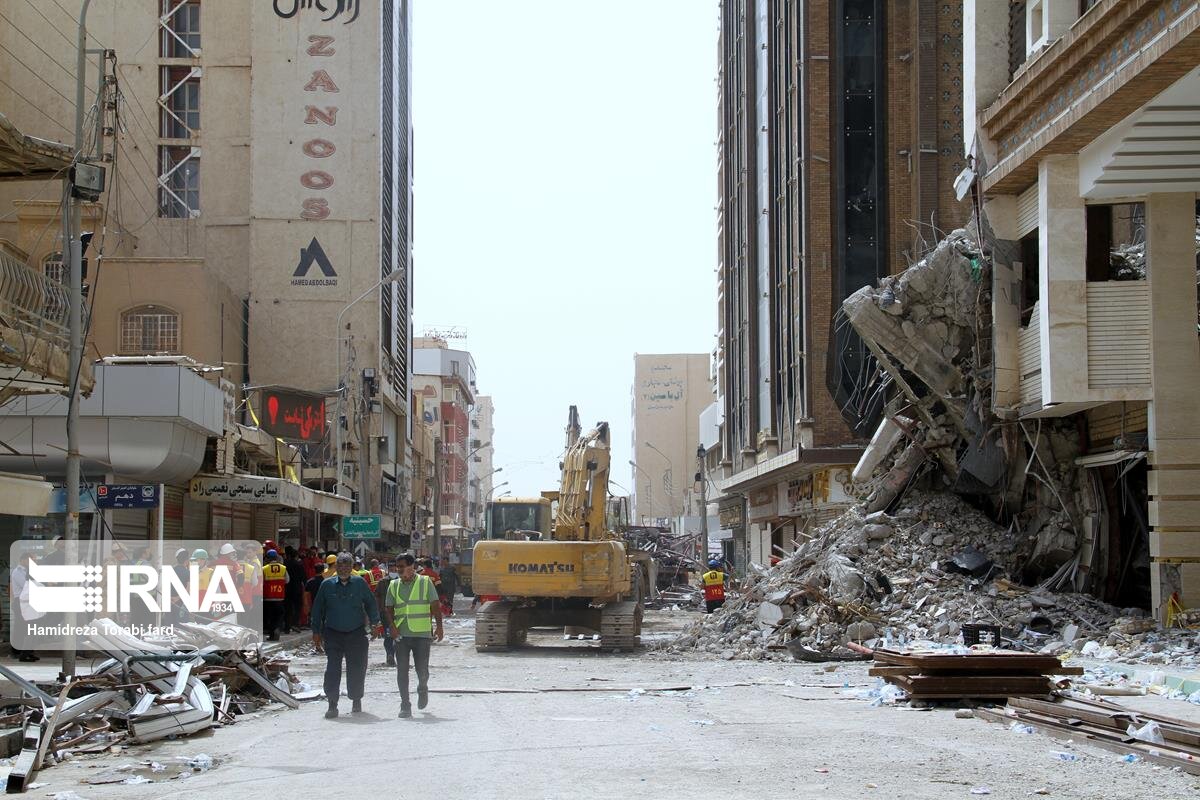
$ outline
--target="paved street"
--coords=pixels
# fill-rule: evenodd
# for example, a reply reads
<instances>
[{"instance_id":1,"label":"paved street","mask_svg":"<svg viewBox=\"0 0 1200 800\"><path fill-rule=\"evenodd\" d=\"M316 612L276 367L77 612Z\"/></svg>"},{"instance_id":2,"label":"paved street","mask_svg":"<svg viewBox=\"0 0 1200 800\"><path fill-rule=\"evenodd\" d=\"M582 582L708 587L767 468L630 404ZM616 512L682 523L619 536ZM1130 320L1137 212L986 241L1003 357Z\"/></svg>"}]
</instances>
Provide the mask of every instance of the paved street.
<instances>
[{"instance_id":1,"label":"paved street","mask_svg":"<svg viewBox=\"0 0 1200 800\"><path fill-rule=\"evenodd\" d=\"M272 710L209 734L56 766L40 773L34 797L74 790L81 798L214 798L270 788L271 796L300 796L341 786L358 796L376 786L394 796L413 796L417 790L445 798L617 798L697 794L768 798L966 798L984 786L998 799L1045 795L1058 798L1180 798L1197 796L1200 779L1147 765L1122 763L1118 755L955 716L952 709L925 711L871 705L842 692L868 684L864 667L665 659L653 653L617 655L599 653L549 632L532 637L538 648L511 654L478 654L472 649L472 619L460 615L449 624L446 641L433 650L434 689L508 689L522 693L434 693L429 708L408 721L398 719L393 671L383 666L382 646L374 644L366 697L369 713L325 721L323 702L306 703L299 711ZM685 612L650 612L646 639L662 639L694 617ZM215 766L185 779L166 780L201 753L212 757ZM319 683L323 660L306 654L294 666L307 681ZM1189 704L1149 698L1163 713L1200 719ZM119 780L139 774L153 783L86 785L87 780ZM1074 763L1058 759L1055 750L1080 756ZM552 688L586 688L585 692L545 692ZM704 686L687 691L655 691L680 686ZM155 773L149 761L168 767Z\"/></svg>"}]
</instances>

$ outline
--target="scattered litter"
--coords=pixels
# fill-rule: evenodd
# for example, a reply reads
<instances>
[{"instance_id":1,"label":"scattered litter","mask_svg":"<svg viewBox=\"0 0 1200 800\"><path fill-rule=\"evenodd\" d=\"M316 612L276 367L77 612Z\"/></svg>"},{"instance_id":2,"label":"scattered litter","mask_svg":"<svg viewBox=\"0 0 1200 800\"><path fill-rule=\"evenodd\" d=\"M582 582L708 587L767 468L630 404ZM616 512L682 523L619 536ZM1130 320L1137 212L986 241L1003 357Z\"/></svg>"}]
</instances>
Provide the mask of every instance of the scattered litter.
<instances>
[{"instance_id":1,"label":"scattered litter","mask_svg":"<svg viewBox=\"0 0 1200 800\"><path fill-rule=\"evenodd\" d=\"M990 788L986 786L979 786L971 789L970 792L973 795L989 795L992 793Z\"/></svg>"},{"instance_id":2,"label":"scattered litter","mask_svg":"<svg viewBox=\"0 0 1200 800\"><path fill-rule=\"evenodd\" d=\"M1159 724L1155 721L1151 720L1140 728L1135 725L1128 726L1127 731L1128 735L1135 739L1153 744L1166 744Z\"/></svg>"}]
</instances>

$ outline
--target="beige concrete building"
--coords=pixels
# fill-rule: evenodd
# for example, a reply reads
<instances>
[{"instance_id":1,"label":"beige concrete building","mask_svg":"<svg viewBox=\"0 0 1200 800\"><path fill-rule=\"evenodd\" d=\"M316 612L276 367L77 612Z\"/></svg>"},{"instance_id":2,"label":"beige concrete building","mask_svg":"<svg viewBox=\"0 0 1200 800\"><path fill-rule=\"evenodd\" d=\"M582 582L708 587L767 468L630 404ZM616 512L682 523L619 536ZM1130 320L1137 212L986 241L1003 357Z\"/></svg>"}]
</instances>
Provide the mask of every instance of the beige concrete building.
<instances>
[{"instance_id":1,"label":"beige concrete building","mask_svg":"<svg viewBox=\"0 0 1200 800\"><path fill-rule=\"evenodd\" d=\"M223 369L233 384L284 386L329 397L324 441L307 443L305 478L329 490L335 487L333 441L340 416L344 491L356 494L358 512L384 513L384 529L398 530L410 516L406 468L409 428L412 142L409 105L411 11L408 0L353 0L320 6L300 0L106 0L92 4L88 19L89 46L107 51L90 57L86 83L89 104L103 80L99 119L89 119L86 155L107 169L107 191L86 211L84 229L94 231L88 279L93 306L88 355L179 353ZM27 134L58 141L73 140L75 19L81 0L50 3L5 3L0 33L0 107ZM58 216L58 182L0 183L0 239L13 243L30 264L48 275L63 276Z\"/></svg>"},{"instance_id":2,"label":"beige concrete building","mask_svg":"<svg viewBox=\"0 0 1200 800\"><path fill-rule=\"evenodd\" d=\"M631 485L634 490L632 519L638 522L672 518L700 513L693 486L697 463L700 414L714 401L709 354L636 354L634 358L634 380L632 388L631 465Z\"/></svg>"},{"instance_id":3,"label":"beige concrete building","mask_svg":"<svg viewBox=\"0 0 1200 800\"><path fill-rule=\"evenodd\" d=\"M1035 426L1059 418L1075 420L1086 433L1085 453L1075 463L1091 472L1100 510L1086 520L1077 561L1096 593L1121 605L1147 604L1163 616L1172 594L1186 607L1200 607L1200 352L1197 341L1196 192L1200 190L1200 159L1194 141L1200 130L1200 16L1195 3L1176 0L1035 0L1017 3L967 0L964 18L964 140L976 157L974 182L994 235L994 405L1000 415Z\"/></svg>"}]
</instances>

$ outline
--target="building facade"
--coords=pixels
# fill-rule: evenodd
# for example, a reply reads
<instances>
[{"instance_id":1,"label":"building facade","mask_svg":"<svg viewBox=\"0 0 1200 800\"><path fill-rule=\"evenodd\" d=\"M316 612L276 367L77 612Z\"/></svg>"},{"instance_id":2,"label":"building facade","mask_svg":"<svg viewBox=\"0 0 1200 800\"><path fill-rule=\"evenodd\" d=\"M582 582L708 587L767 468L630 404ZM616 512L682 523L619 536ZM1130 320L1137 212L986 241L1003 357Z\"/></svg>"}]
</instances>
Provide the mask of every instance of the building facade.
<instances>
[{"instance_id":1,"label":"building facade","mask_svg":"<svg viewBox=\"0 0 1200 800\"><path fill-rule=\"evenodd\" d=\"M719 446L709 450L707 468L719 482L722 526L735 530L737 565L765 561L793 538L790 532L841 510L851 492L847 476L873 426L882 394L867 381L869 355L838 312L843 300L858 288L906 268L968 215L953 193L952 181L962 168L962 0L723 0L721 5L719 131L719 330L717 386L720 416Z\"/></svg>"},{"instance_id":2,"label":"building facade","mask_svg":"<svg viewBox=\"0 0 1200 800\"><path fill-rule=\"evenodd\" d=\"M409 104L411 13L409 0L339 3L331 12L298 0L246 3L223 0L108 0L90 7L88 46L106 51L89 57L86 87L102 112L88 132L86 154L107 170L106 192L85 210L84 231L92 231L87 356L176 354L219 369L234 389L239 421L252 426L265 412L242 387L282 387L320 396L321 438L296 440L303 464L298 474L310 486L354 496L358 513L382 513L387 531L399 535L408 516L412 189L412 139ZM73 140L74 35L80 0L12 5L0 36L0 103L27 132L49 140ZM31 266L60 279L64 271L56 183L0 184L0 239L17 244Z\"/></svg>"},{"instance_id":3,"label":"building facade","mask_svg":"<svg viewBox=\"0 0 1200 800\"><path fill-rule=\"evenodd\" d=\"M636 524L656 524L654 520L664 520L700 514L693 484L696 470L700 415L713 401L709 354L635 354L634 359L634 380L632 388L631 431L631 485L634 489L631 515Z\"/></svg>"},{"instance_id":4,"label":"building facade","mask_svg":"<svg viewBox=\"0 0 1200 800\"><path fill-rule=\"evenodd\" d=\"M471 413L471 447L475 452L468 464L470 471L469 527L478 532L484 531L486 504L491 500L496 480L496 474L503 470L494 466L495 431L494 426L494 408L493 397L486 395L478 395Z\"/></svg>"},{"instance_id":5,"label":"building facade","mask_svg":"<svg viewBox=\"0 0 1200 800\"><path fill-rule=\"evenodd\" d=\"M413 391L422 397L424 424L433 426L439 440L441 485L440 512L444 523L465 527L469 525L469 464L480 448L472 446L473 436L470 422L472 409L476 401L475 361L469 352L450 348L444 338L418 337L414 340L413 361Z\"/></svg>"},{"instance_id":6,"label":"building facade","mask_svg":"<svg viewBox=\"0 0 1200 800\"><path fill-rule=\"evenodd\" d=\"M973 160L972 190L983 208L993 236L993 405L998 415L1022 425L1069 424L1079 430L1083 454L1074 460L1089 475L1096 511L1088 517L1077 556L1089 590L1117 605L1149 606L1164 620L1173 597L1185 608L1200 608L1200 399L1200 348L1197 341L1197 205L1200 171L1194 136L1200 131L1200 15L1195 4L1173 0L1033 0L1012 4L968 0L965 18L964 137Z\"/></svg>"}]
</instances>

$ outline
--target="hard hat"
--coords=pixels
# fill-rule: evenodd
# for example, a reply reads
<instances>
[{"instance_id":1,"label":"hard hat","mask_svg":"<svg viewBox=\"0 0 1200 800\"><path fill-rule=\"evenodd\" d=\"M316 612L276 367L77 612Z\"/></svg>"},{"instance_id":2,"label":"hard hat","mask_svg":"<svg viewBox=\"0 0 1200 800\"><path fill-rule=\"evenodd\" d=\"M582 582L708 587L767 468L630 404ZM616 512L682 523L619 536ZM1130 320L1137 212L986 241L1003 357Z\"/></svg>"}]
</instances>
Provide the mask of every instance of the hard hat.
<instances>
[{"instance_id":1,"label":"hard hat","mask_svg":"<svg viewBox=\"0 0 1200 800\"><path fill-rule=\"evenodd\" d=\"M720 561L716 559L713 559L708 562L708 566L713 569L718 569L721 565Z\"/></svg>"},{"instance_id":2,"label":"hard hat","mask_svg":"<svg viewBox=\"0 0 1200 800\"><path fill-rule=\"evenodd\" d=\"M193 551L192 556L193 559L208 559L208 554L206 550L198 548Z\"/></svg>"},{"instance_id":3,"label":"hard hat","mask_svg":"<svg viewBox=\"0 0 1200 800\"><path fill-rule=\"evenodd\" d=\"M188 549L180 547L175 552L175 557L177 558L181 555L187 555Z\"/></svg>"},{"instance_id":4,"label":"hard hat","mask_svg":"<svg viewBox=\"0 0 1200 800\"><path fill-rule=\"evenodd\" d=\"M336 554L329 554L326 558L326 563L330 565L336 564L337 558Z\"/></svg>"},{"instance_id":5,"label":"hard hat","mask_svg":"<svg viewBox=\"0 0 1200 800\"><path fill-rule=\"evenodd\" d=\"M225 543L220 546L219 553L221 555L230 555L235 553L235 547L230 543Z\"/></svg>"},{"instance_id":6,"label":"hard hat","mask_svg":"<svg viewBox=\"0 0 1200 800\"><path fill-rule=\"evenodd\" d=\"M278 555L274 549L267 550L266 556L268 559L272 558L276 558Z\"/></svg>"},{"instance_id":7,"label":"hard hat","mask_svg":"<svg viewBox=\"0 0 1200 800\"><path fill-rule=\"evenodd\" d=\"M267 550L277 550L277 544L272 540L269 539L264 542L263 547Z\"/></svg>"}]
</instances>

